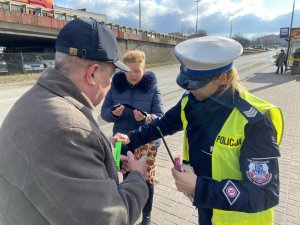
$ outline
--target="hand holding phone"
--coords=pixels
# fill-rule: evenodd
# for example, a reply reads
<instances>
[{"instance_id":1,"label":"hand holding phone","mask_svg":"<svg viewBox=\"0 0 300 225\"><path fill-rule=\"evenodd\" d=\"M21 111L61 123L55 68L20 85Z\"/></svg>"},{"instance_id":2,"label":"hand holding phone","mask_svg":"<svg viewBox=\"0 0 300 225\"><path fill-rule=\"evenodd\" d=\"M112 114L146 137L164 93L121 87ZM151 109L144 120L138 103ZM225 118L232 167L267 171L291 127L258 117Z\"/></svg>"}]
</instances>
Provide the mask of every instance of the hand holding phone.
<instances>
[{"instance_id":1,"label":"hand holding phone","mask_svg":"<svg viewBox=\"0 0 300 225\"><path fill-rule=\"evenodd\" d=\"M143 114L145 116L147 116L147 113L135 107L125 103L121 103L123 104L118 104L113 107L112 110L113 111L118 108L118 107L123 106L129 109L133 110L137 110Z\"/></svg>"},{"instance_id":2,"label":"hand holding phone","mask_svg":"<svg viewBox=\"0 0 300 225\"><path fill-rule=\"evenodd\" d=\"M128 104L121 104L124 106L129 109L133 110L137 110L143 114L145 116L147 116L147 113L139 109Z\"/></svg>"},{"instance_id":3,"label":"hand holding phone","mask_svg":"<svg viewBox=\"0 0 300 225\"><path fill-rule=\"evenodd\" d=\"M196 174L193 172L193 168L189 166L185 165L183 166L180 161L180 160L179 156L178 158L175 157L174 159L176 163L176 166L172 168L172 174L175 180L175 183L178 191L182 192L191 202L194 202L194 197L196 184L197 178Z\"/></svg>"},{"instance_id":4,"label":"hand holding phone","mask_svg":"<svg viewBox=\"0 0 300 225\"><path fill-rule=\"evenodd\" d=\"M182 165L181 160L179 156L175 156L177 157L174 157L175 167L176 170L180 172L184 172L184 169Z\"/></svg>"},{"instance_id":5,"label":"hand holding phone","mask_svg":"<svg viewBox=\"0 0 300 225\"><path fill-rule=\"evenodd\" d=\"M119 104L115 105L111 110L112 114L117 117L121 116L123 113L125 107L123 105Z\"/></svg>"}]
</instances>

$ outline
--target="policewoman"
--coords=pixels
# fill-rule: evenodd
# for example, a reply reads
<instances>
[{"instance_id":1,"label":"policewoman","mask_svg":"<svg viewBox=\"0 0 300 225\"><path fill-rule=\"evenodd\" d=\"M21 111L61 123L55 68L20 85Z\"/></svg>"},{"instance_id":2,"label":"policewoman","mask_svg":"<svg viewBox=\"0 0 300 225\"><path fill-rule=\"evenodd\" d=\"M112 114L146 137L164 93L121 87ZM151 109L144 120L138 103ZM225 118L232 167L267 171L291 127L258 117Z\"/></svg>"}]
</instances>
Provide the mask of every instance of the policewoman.
<instances>
[{"instance_id":1,"label":"policewoman","mask_svg":"<svg viewBox=\"0 0 300 225\"><path fill-rule=\"evenodd\" d=\"M242 54L242 46L237 42L229 38L214 36L207 36L184 41L177 45L173 51L181 64L180 71L176 83L187 91L176 105L167 112L164 117L156 120L152 123L126 135L118 134L113 138L128 144L128 148L134 148L160 136L156 127L157 125L164 135L171 135L178 131L184 130L183 147L183 162L191 167L186 166L184 172L180 172L173 168L172 173L178 190L194 197L193 204L198 208L199 224L204 225L269 225L274 224L274 218L273 207L279 203L279 179L278 158L280 154L278 147L281 141L283 132L283 117L280 109L268 102L254 96L248 92L239 84L237 71L233 66L233 61Z\"/></svg>"}]
</instances>

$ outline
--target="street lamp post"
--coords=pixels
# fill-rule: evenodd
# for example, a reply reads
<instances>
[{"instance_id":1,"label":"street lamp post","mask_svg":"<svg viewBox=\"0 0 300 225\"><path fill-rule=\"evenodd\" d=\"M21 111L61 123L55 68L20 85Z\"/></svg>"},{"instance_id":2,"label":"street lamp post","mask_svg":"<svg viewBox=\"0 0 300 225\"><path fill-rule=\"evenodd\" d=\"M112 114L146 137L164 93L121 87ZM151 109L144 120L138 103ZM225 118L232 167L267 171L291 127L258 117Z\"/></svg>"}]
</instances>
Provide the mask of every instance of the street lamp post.
<instances>
[{"instance_id":1,"label":"street lamp post","mask_svg":"<svg viewBox=\"0 0 300 225\"><path fill-rule=\"evenodd\" d=\"M196 22L196 27L195 34L197 34L198 29L197 31L198 19L198 5L201 0L195 0L195 1L197 4L197 9Z\"/></svg>"},{"instance_id":2,"label":"street lamp post","mask_svg":"<svg viewBox=\"0 0 300 225\"><path fill-rule=\"evenodd\" d=\"M289 58L290 49L291 39L291 34L293 23L294 12L295 4L295 0L294 0L293 5L292 15L291 20L289 32L288 48L287 51L287 58Z\"/></svg>"},{"instance_id":3,"label":"street lamp post","mask_svg":"<svg viewBox=\"0 0 300 225\"><path fill-rule=\"evenodd\" d=\"M141 31L141 0L139 0L139 28Z\"/></svg>"},{"instance_id":4,"label":"street lamp post","mask_svg":"<svg viewBox=\"0 0 300 225\"><path fill-rule=\"evenodd\" d=\"M230 16L231 21L230 30L230 39L232 36L232 19L233 15Z\"/></svg>"}]
</instances>

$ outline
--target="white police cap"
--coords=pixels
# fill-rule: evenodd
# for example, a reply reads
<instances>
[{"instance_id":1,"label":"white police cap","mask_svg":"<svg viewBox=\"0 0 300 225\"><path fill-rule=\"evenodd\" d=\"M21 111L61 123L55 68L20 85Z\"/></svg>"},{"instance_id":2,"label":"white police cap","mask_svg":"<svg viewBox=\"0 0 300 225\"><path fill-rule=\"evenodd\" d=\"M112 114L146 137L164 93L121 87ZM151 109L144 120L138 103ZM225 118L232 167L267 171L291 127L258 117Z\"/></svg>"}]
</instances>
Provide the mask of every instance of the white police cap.
<instances>
[{"instance_id":1,"label":"white police cap","mask_svg":"<svg viewBox=\"0 0 300 225\"><path fill-rule=\"evenodd\" d=\"M242 46L236 41L232 39L224 37L216 36L206 36L187 40L182 42L175 46L174 53L177 58L181 64L180 72L177 78L177 84L183 88L188 90L192 90L200 88L204 86L211 81L213 77L232 68L233 60L242 54L243 50Z\"/></svg>"}]
</instances>

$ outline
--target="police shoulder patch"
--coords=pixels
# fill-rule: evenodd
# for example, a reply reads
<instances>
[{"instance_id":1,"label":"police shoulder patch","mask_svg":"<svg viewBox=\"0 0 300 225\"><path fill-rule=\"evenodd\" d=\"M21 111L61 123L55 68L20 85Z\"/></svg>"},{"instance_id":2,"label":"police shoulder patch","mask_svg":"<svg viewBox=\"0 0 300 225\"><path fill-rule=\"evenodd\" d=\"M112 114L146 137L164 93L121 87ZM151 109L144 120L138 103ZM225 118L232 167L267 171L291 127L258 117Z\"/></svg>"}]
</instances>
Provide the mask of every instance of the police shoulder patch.
<instances>
[{"instance_id":1,"label":"police shoulder patch","mask_svg":"<svg viewBox=\"0 0 300 225\"><path fill-rule=\"evenodd\" d=\"M229 180L228 181L225 185L223 189L223 193L225 196L230 205L233 205L236 201L238 198L240 194L240 192L233 182Z\"/></svg>"},{"instance_id":2,"label":"police shoulder patch","mask_svg":"<svg viewBox=\"0 0 300 225\"><path fill-rule=\"evenodd\" d=\"M259 186L261 186L265 185L269 183L272 177L272 173L269 172L269 167L268 165L269 161L263 160L265 161L261 161L249 160L248 170L246 173L249 180L251 182Z\"/></svg>"}]
</instances>

